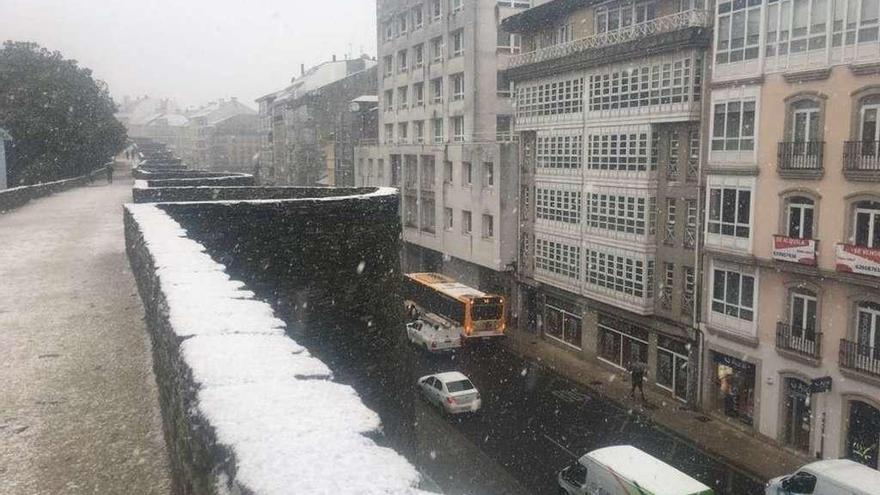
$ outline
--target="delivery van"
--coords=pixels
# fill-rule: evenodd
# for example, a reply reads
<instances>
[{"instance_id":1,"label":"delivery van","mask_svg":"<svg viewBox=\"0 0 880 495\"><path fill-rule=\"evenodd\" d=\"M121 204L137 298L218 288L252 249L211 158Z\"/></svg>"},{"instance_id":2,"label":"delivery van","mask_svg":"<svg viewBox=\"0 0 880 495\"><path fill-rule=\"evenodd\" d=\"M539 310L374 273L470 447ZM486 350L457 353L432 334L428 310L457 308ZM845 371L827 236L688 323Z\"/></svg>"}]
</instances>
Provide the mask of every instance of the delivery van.
<instances>
[{"instance_id":1,"label":"delivery van","mask_svg":"<svg viewBox=\"0 0 880 495\"><path fill-rule=\"evenodd\" d=\"M853 461L844 459L838 459L813 462L804 466L793 474L771 479L768 483L765 490L765 495L880 495L880 471L868 467Z\"/></svg>"},{"instance_id":2,"label":"delivery van","mask_svg":"<svg viewBox=\"0 0 880 495\"><path fill-rule=\"evenodd\" d=\"M557 480L562 492L572 495L713 495L713 491L707 486L660 460L632 446L623 445L598 449L584 455L576 462L563 469L558 475Z\"/></svg>"}]
</instances>

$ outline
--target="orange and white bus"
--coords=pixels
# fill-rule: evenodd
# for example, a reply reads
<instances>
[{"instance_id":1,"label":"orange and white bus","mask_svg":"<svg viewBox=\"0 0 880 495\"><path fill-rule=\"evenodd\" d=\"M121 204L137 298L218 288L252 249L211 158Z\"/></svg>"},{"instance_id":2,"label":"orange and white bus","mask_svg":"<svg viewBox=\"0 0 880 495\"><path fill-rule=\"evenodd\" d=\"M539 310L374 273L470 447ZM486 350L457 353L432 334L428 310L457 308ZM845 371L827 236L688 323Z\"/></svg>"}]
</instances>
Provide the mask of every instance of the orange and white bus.
<instances>
[{"instance_id":1,"label":"orange and white bus","mask_svg":"<svg viewBox=\"0 0 880 495\"><path fill-rule=\"evenodd\" d=\"M477 338L503 336L506 329L505 312L505 301L502 296L490 295L460 283L449 277L438 273L412 273L404 275L404 299L415 304L422 313L433 313L446 319L459 327L463 338Z\"/></svg>"}]
</instances>

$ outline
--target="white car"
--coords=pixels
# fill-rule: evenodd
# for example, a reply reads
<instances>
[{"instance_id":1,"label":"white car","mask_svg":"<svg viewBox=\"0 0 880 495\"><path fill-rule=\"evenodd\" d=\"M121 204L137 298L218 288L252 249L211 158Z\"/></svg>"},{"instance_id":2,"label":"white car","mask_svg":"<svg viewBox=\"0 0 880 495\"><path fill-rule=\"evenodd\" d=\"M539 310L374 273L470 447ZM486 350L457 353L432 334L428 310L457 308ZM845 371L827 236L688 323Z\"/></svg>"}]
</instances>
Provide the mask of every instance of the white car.
<instances>
[{"instance_id":1,"label":"white car","mask_svg":"<svg viewBox=\"0 0 880 495\"><path fill-rule=\"evenodd\" d=\"M465 375L459 372L452 371L421 377L417 383L428 401L441 407L446 413L453 414L475 412L481 408L481 400L479 392Z\"/></svg>"},{"instance_id":2,"label":"white car","mask_svg":"<svg viewBox=\"0 0 880 495\"><path fill-rule=\"evenodd\" d=\"M430 352L452 351L462 346L462 339L460 333L456 327L451 327L429 317L432 315L426 315L422 318L414 321L406 325L407 337L413 344Z\"/></svg>"}]
</instances>

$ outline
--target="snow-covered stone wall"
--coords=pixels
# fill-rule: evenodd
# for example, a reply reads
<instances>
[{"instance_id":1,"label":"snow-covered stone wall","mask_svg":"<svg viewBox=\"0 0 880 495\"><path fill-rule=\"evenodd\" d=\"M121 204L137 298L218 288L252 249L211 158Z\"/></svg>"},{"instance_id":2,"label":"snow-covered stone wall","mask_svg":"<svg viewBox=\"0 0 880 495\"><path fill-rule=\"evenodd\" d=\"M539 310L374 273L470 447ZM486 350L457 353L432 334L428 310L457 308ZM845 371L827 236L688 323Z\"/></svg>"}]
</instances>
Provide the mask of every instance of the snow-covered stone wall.
<instances>
[{"instance_id":1,"label":"snow-covered stone wall","mask_svg":"<svg viewBox=\"0 0 880 495\"><path fill-rule=\"evenodd\" d=\"M200 186L150 187L147 180L139 180L134 183L133 198L135 203L211 201L248 200L275 200L313 198L346 195L354 195L363 193L366 189L350 188L336 188L281 186L275 187L259 186L247 187L213 186L208 185Z\"/></svg>"},{"instance_id":2,"label":"snow-covered stone wall","mask_svg":"<svg viewBox=\"0 0 880 495\"><path fill-rule=\"evenodd\" d=\"M102 167L95 170L91 174L73 178L27 186L23 186L0 190L0 214L10 211L21 206L34 199L36 199L73 188L85 185L96 178L102 178L106 176L106 169Z\"/></svg>"},{"instance_id":3,"label":"snow-covered stone wall","mask_svg":"<svg viewBox=\"0 0 880 495\"><path fill-rule=\"evenodd\" d=\"M255 256L258 264L270 259L265 251L245 242L244 252L226 245L233 238L250 232L241 225L216 230L233 218L236 224L251 222L265 229L274 222L276 233L293 225L289 218L317 218L361 203L361 211L378 210L385 216L391 200L396 206L397 196L381 189L370 194L347 198L327 198L304 201L273 201L126 205L125 224L127 250L144 304L154 352L154 364L176 494L335 494L342 493L379 494L418 493L419 474L403 456L371 440L381 426L377 415L366 407L352 388L335 382L328 367L287 335L284 322L225 266L208 255L221 252L241 270L251 265L239 259ZM326 260L341 272L349 267L338 258L352 253L329 249L321 243L331 240L331 234L309 239L319 228L297 233L314 247L285 252L292 264L306 268L298 257L324 246ZM354 261L349 280L364 274L366 262ZM345 235L350 230L344 225L329 223L323 229ZM197 238L212 240L209 250ZM315 274L331 265L315 266ZM266 243L268 232L258 240ZM397 243L395 236L384 244Z\"/></svg>"}]
</instances>

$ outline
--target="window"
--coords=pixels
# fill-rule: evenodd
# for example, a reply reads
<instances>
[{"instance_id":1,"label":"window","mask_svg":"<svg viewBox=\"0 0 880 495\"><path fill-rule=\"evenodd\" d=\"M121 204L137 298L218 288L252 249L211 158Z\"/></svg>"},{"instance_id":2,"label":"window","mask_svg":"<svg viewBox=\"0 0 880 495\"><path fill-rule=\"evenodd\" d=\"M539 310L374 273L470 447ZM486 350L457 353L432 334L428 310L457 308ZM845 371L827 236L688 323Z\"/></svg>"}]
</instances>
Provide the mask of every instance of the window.
<instances>
[{"instance_id":1,"label":"window","mask_svg":"<svg viewBox=\"0 0 880 495\"><path fill-rule=\"evenodd\" d=\"M819 102L812 100L801 100L792 104L791 112L791 140L795 142L804 142L821 141L822 137L819 130L820 114Z\"/></svg>"},{"instance_id":2,"label":"window","mask_svg":"<svg viewBox=\"0 0 880 495\"><path fill-rule=\"evenodd\" d=\"M465 141L464 118L463 116L457 116L451 118L451 124L453 137L453 141L457 142L461 142Z\"/></svg>"},{"instance_id":3,"label":"window","mask_svg":"<svg viewBox=\"0 0 880 495\"><path fill-rule=\"evenodd\" d=\"M453 184L453 163L450 161L444 161L444 182L449 184Z\"/></svg>"},{"instance_id":4,"label":"window","mask_svg":"<svg viewBox=\"0 0 880 495\"><path fill-rule=\"evenodd\" d=\"M472 231L472 219L471 212L463 209L462 214L462 234L470 235Z\"/></svg>"},{"instance_id":5,"label":"window","mask_svg":"<svg viewBox=\"0 0 880 495\"><path fill-rule=\"evenodd\" d=\"M423 7L420 3L412 9L412 17L413 31L422 27L424 23L423 12Z\"/></svg>"},{"instance_id":6,"label":"window","mask_svg":"<svg viewBox=\"0 0 880 495\"><path fill-rule=\"evenodd\" d=\"M712 151L721 151L754 150L755 101L730 101L714 104Z\"/></svg>"},{"instance_id":7,"label":"window","mask_svg":"<svg viewBox=\"0 0 880 495\"><path fill-rule=\"evenodd\" d=\"M496 140L499 142L511 142L515 140L512 123L512 116L508 115L496 115Z\"/></svg>"},{"instance_id":8,"label":"window","mask_svg":"<svg viewBox=\"0 0 880 495\"><path fill-rule=\"evenodd\" d=\"M787 200L787 236L791 238L802 239L813 239L814 211L814 200L804 197L796 196Z\"/></svg>"},{"instance_id":9,"label":"window","mask_svg":"<svg viewBox=\"0 0 880 495\"><path fill-rule=\"evenodd\" d=\"M393 111L394 107L394 97L393 90L386 90L384 93L384 107L385 111Z\"/></svg>"},{"instance_id":10,"label":"window","mask_svg":"<svg viewBox=\"0 0 880 495\"><path fill-rule=\"evenodd\" d=\"M601 359L620 367L627 367L635 363L641 363L646 364L648 360L648 348L649 332L645 329L634 324L600 313L598 329L598 354Z\"/></svg>"},{"instance_id":11,"label":"window","mask_svg":"<svg viewBox=\"0 0 880 495\"><path fill-rule=\"evenodd\" d=\"M391 41L394 37L394 28L393 23L389 20L383 24L384 37L385 41Z\"/></svg>"},{"instance_id":12,"label":"window","mask_svg":"<svg viewBox=\"0 0 880 495\"><path fill-rule=\"evenodd\" d=\"M632 3L624 2L608 7L598 7L595 14L596 24L595 33L602 33L609 32L629 27L635 24L640 24L656 18L656 6L655 2L646 2Z\"/></svg>"},{"instance_id":13,"label":"window","mask_svg":"<svg viewBox=\"0 0 880 495\"><path fill-rule=\"evenodd\" d=\"M791 336L797 338L805 338L809 340L815 340L816 325L817 319L817 299L813 293L799 292L791 292L790 307L790 316Z\"/></svg>"},{"instance_id":14,"label":"window","mask_svg":"<svg viewBox=\"0 0 880 495\"><path fill-rule=\"evenodd\" d=\"M593 250L588 250L585 255L587 259L587 283L592 285L639 298L652 298L653 289L650 285L653 269L653 261L646 261L619 254L609 253Z\"/></svg>"},{"instance_id":15,"label":"window","mask_svg":"<svg viewBox=\"0 0 880 495\"><path fill-rule=\"evenodd\" d=\"M418 120L413 122L414 130L414 141L416 144L420 144L424 143L424 120Z\"/></svg>"},{"instance_id":16,"label":"window","mask_svg":"<svg viewBox=\"0 0 880 495\"><path fill-rule=\"evenodd\" d=\"M676 198L666 198L666 225L664 242L668 244L674 244L676 235Z\"/></svg>"},{"instance_id":17,"label":"window","mask_svg":"<svg viewBox=\"0 0 880 495\"><path fill-rule=\"evenodd\" d=\"M408 21L406 13L402 13L397 16L397 34L400 35L406 34L408 30Z\"/></svg>"},{"instance_id":18,"label":"window","mask_svg":"<svg viewBox=\"0 0 880 495\"><path fill-rule=\"evenodd\" d=\"M536 198L535 209L536 219L567 223L576 225L580 223L581 211L581 191L568 191L549 188L539 188L535 190Z\"/></svg>"},{"instance_id":19,"label":"window","mask_svg":"<svg viewBox=\"0 0 880 495\"><path fill-rule=\"evenodd\" d=\"M384 124L384 142L389 144L393 142L394 136L393 132L394 132L393 124Z\"/></svg>"},{"instance_id":20,"label":"window","mask_svg":"<svg viewBox=\"0 0 880 495\"><path fill-rule=\"evenodd\" d=\"M713 286L711 306L712 311L719 314L733 317L751 322L754 318L754 302L755 280L753 276L736 271L714 268L713 273Z\"/></svg>"},{"instance_id":21,"label":"window","mask_svg":"<svg viewBox=\"0 0 880 495\"><path fill-rule=\"evenodd\" d=\"M405 196L403 204L404 210L404 226L410 228L417 228L418 212L418 206L417 199L413 196Z\"/></svg>"},{"instance_id":22,"label":"window","mask_svg":"<svg viewBox=\"0 0 880 495\"><path fill-rule=\"evenodd\" d=\"M494 219L492 215L486 214L482 214L482 236L485 238L494 238Z\"/></svg>"},{"instance_id":23,"label":"window","mask_svg":"<svg viewBox=\"0 0 880 495\"><path fill-rule=\"evenodd\" d=\"M582 337L582 320L579 316L549 304L545 306L546 310L546 320L543 327L545 335L580 349L582 345L581 341ZM586 485L586 469L584 468L580 477L583 481Z\"/></svg>"},{"instance_id":24,"label":"window","mask_svg":"<svg viewBox=\"0 0 880 495\"><path fill-rule=\"evenodd\" d=\"M621 134L616 133L602 134L594 134L589 136L589 147L587 161L588 168L592 170L631 171L641 172L656 169L656 162L649 154L649 141L647 132L633 132Z\"/></svg>"},{"instance_id":25,"label":"window","mask_svg":"<svg viewBox=\"0 0 880 495\"><path fill-rule=\"evenodd\" d=\"M384 74L385 77L391 77L393 74L393 55L388 55L383 58L383 62Z\"/></svg>"},{"instance_id":26,"label":"window","mask_svg":"<svg viewBox=\"0 0 880 495\"><path fill-rule=\"evenodd\" d=\"M878 39L878 17L880 17L880 2L876 0L833 0L832 45L836 47L843 45L852 45L856 43L875 41Z\"/></svg>"},{"instance_id":27,"label":"window","mask_svg":"<svg viewBox=\"0 0 880 495\"><path fill-rule=\"evenodd\" d=\"M404 86L398 88L397 97L398 95L398 108L402 109L406 109L408 105L408 87Z\"/></svg>"},{"instance_id":28,"label":"window","mask_svg":"<svg viewBox=\"0 0 880 495\"><path fill-rule=\"evenodd\" d=\"M439 62L443 59L442 48L443 43L442 41L442 37L437 37L430 40L432 62Z\"/></svg>"},{"instance_id":29,"label":"window","mask_svg":"<svg viewBox=\"0 0 880 495\"><path fill-rule=\"evenodd\" d=\"M696 290L696 286L695 271L693 267L685 266L683 269L683 286L681 310L684 315L692 315L694 311L694 306Z\"/></svg>"},{"instance_id":30,"label":"window","mask_svg":"<svg viewBox=\"0 0 880 495\"><path fill-rule=\"evenodd\" d=\"M878 115L880 115L880 98L875 96L866 98L860 102L859 111L859 128L858 139L873 143L880 141L880 126L878 126Z\"/></svg>"},{"instance_id":31,"label":"window","mask_svg":"<svg viewBox=\"0 0 880 495\"><path fill-rule=\"evenodd\" d=\"M857 246L873 248L880 248L880 202L866 201L862 201L855 204L854 233L854 241Z\"/></svg>"},{"instance_id":32,"label":"window","mask_svg":"<svg viewBox=\"0 0 880 495\"><path fill-rule=\"evenodd\" d=\"M520 35L506 32L499 28L497 32L497 42L496 51L499 53L509 53L513 54L521 52L521 39Z\"/></svg>"},{"instance_id":33,"label":"window","mask_svg":"<svg viewBox=\"0 0 880 495\"><path fill-rule=\"evenodd\" d=\"M663 262L664 274L661 287L660 288L660 301L663 308L671 309L673 289L674 289L675 267L673 263Z\"/></svg>"},{"instance_id":34,"label":"window","mask_svg":"<svg viewBox=\"0 0 880 495\"><path fill-rule=\"evenodd\" d=\"M583 92L584 78L578 78L569 80L549 82L524 86L517 89L517 118L539 117L544 116L568 114L581 112L583 107Z\"/></svg>"},{"instance_id":35,"label":"window","mask_svg":"<svg viewBox=\"0 0 880 495\"><path fill-rule=\"evenodd\" d=\"M441 4L441 0L430 0L430 14L432 22L440 20L442 15Z\"/></svg>"},{"instance_id":36,"label":"window","mask_svg":"<svg viewBox=\"0 0 880 495\"><path fill-rule=\"evenodd\" d=\"M561 169L580 169L582 160L582 135L550 135L548 136L537 136L536 141L536 165L538 168Z\"/></svg>"},{"instance_id":37,"label":"window","mask_svg":"<svg viewBox=\"0 0 880 495\"><path fill-rule=\"evenodd\" d=\"M644 235L650 231L649 219L648 214L654 208L650 205L655 204L655 197L648 201L642 197L597 193L587 193L587 225L591 228L638 235Z\"/></svg>"},{"instance_id":38,"label":"window","mask_svg":"<svg viewBox=\"0 0 880 495\"><path fill-rule=\"evenodd\" d=\"M448 207L444 207L444 227L447 231L451 231L454 226L454 214L453 209Z\"/></svg>"},{"instance_id":39,"label":"window","mask_svg":"<svg viewBox=\"0 0 880 495\"><path fill-rule=\"evenodd\" d=\"M441 103L443 96L443 83L442 78L439 77L431 80L432 99L432 103Z\"/></svg>"},{"instance_id":40,"label":"window","mask_svg":"<svg viewBox=\"0 0 880 495\"><path fill-rule=\"evenodd\" d=\"M397 142L400 143L408 143L408 124L409 123L405 122L398 123L398 127Z\"/></svg>"},{"instance_id":41,"label":"window","mask_svg":"<svg viewBox=\"0 0 880 495\"><path fill-rule=\"evenodd\" d=\"M745 238L750 237L750 221L751 191L747 189L725 188L710 188L709 193L708 233Z\"/></svg>"},{"instance_id":42,"label":"window","mask_svg":"<svg viewBox=\"0 0 880 495\"><path fill-rule=\"evenodd\" d=\"M497 96L506 98L511 97L514 93L514 88L513 81L508 79L504 71L498 71L496 76L497 90Z\"/></svg>"},{"instance_id":43,"label":"window","mask_svg":"<svg viewBox=\"0 0 880 495\"><path fill-rule=\"evenodd\" d=\"M431 233L435 233L435 201L432 199L424 199L423 197L421 205L421 230Z\"/></svg>"},{"instance_id":44,"label":"window","mask_svg":"<svg viewBox=\"0 0 880 495\"><path fill-rule=\"evenodd\" d=\"M788 493L807 494L813 494L817 483L817 478L813 475L807 472L797 472L796 474L784 480L782 484L782 489Z\"/></svg>"},{"instance_id":45,"label":"window","mask_svg":"<svg viewBox=\"0 0 880 495\"><path fill-rule=\"evenodd\" d=\"M424 82L413 83L413 94L414 106L420 106L424 104Z\"/></svg>"},{"instance_id":46,"label":"window","mask_svg":"<svg viewBox=\"0 0 880 495\"><path fill-rule=\"evenodd\" d=\"M635 67L627 66L607 72L592 74L589 79L589 111L597 111L639 108L661 104L699 102L702 94L702 77L703 63L701 58L687 58Z\"/></svg>"},{"instance_id":47,"label":"window","mask_svg":"<svg viewBox=\"0 0 880 495\"><path fill-rule=\"evenodd\" d=\"M720 64L738 62L757 58L759 53L760 20L762 0L728 0L718 4L718 14L716 24L716 63Z\"/></svg>"},{"instance_id":48,"label":"window","mask_svg":"<svg viewBox=\"0 0 880 495\"><path fill-rule=\"evenodd\" d=\"M451 57L454 57L462 55L464 50L464 41L463 30L457 30L451 34L452 42L452 52Z\"/></svg>"},{"instance_id":49,"label":"window","mask_svg":"<svg viewBox=\"0 0 880 495\"><path fill-rule=\"evenodd\" d=\"M765 52L768 57L825 48L828 25L827 19L829 0L769 0L767 6ZM842 6L844 2L837 2Z\"/></svg>"},{"instance_id":50,"label":"window","mask_svg":"<svg viewBox=\"0 0 880 495\"><path fill-rule=\"evenodd\" d=\"M858 353L862 356L870 356L876 359L880 360L880 304L869 302L863 302L858 305L857 312L856 341L858 345ZM869 362L864 364L870 366Z\"/></svg>"},{"instance_id":51,"label":"window","mask_svg":"<svg viewBox=\"0 0 880 495\"><path fill-rule=\"evenodd\" d=\"M425 44L421 43L414 46L413 49L414 67L419 68L423 66L424 60L424 45Z\"/></svg>"},{"instance_id":52,"label":"window","mask_svg":"<svg viewBox=\"0 0 880 495\"><path fill-rule=\"evenodd\" d=\"M458 73L449 76L450 78L452 89L452 100L460 100L464 98L464 73Z\"/></svg>"},{"instance_id":53,"label":"window","mask_svg":"<svg viewBox=\"0 0 880 495\"><path fill-rule=\"evenodd\" d=\"M696 199L686 199L686 223L685 234L683 244L685 248L693 248L696 243L697 220L698 216L698 207Z\"/></svg>"},{"instance_id":54,"label":"window","mask_svg":"<svg viewBox=\"0 0 880 495\"><path fill-rule=\"evenodd\" d=\"M539 238L535 239L535 263L536 269L546 271L558 275L578 280L580 279L580 248L560 242L551 241Z\"/></svg>"},{"instance_id":55,"label":"window","mask_svg":"<svg viewBox=\"0 0 880 495\"><path fill-rule=\"evenodd\" d=\"M408 69L407 50L406 49L398 51L397 55L398 65L398 73L405 73Z\"/></svg>"},{"instance_id":56,"label":"window","mask_svg":"<svg viewBox=\"0 0 880 495\"><path fill-rule=\"evenodd\" d=\"M461 10L462 8L462 0L449 0L450 7L450 11L451 13L455 13Z\"/></svg>"},{"instance_id":57,"label":"window","mask_svg":"<svg viewBox=\"0 0 880 495\"><path fill-rule=\"evenodd\" d=\"M400 155L391 155L391 186L399 186L400 184L401 172ZM384 168L384 159L378 159L379 167Z\"/></svg>"},{"instance_id":58,"label":"window","mask_svg":"<svg viewBox=\"0 0 880 495\"><path fill-rule=\"evenodd\" d=\"M444 142L443 118L437 118L432 120L433 141L436 145Z\"/></svg>"},{"instance_id":59,"label":"window","mask_svg":"<svg viewBox=\"0 0 880 495\"><path fill-rule=\"evenodd\" d=\"M483 187L494 187L494 164L491 162L483 162Z\"/></svg>"},{"instance_id":60,"label":"window","mask_svg":"<svg viewBox=\"0 0 880 495\"><path fill-rule=\"evenodd\" d=\"M462 162L462 171L461 175L462 179L462 185L471 186L472 184L472 162Z\"/></svg>"}]
</instances>

